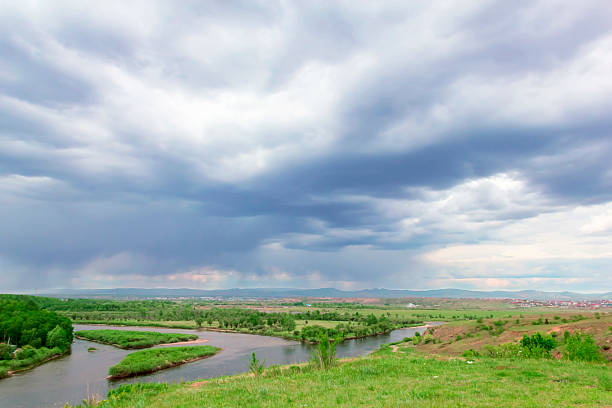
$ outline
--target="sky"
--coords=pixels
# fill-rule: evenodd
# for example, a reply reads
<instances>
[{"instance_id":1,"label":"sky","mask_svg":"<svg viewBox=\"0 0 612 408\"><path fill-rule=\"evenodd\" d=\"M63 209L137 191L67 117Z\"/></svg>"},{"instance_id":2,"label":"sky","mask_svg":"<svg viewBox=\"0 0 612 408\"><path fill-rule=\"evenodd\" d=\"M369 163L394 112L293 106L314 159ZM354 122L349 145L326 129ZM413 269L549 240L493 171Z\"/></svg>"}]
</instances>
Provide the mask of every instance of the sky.
<instances>
[{"instance_id":1,"label":"sky","mask_svg":"<svg viewBox=\"0 0 612 408\"><path fill-rule=\"evenodd\" d=\"M360 1L104 1L6 1L0 2L0 291L38 291L56 288L185 287L202 289L249 287L440 289L612 291L612 10L607 1L571 2L549 1L382 2Z\"/></svg>"}]
</instances>

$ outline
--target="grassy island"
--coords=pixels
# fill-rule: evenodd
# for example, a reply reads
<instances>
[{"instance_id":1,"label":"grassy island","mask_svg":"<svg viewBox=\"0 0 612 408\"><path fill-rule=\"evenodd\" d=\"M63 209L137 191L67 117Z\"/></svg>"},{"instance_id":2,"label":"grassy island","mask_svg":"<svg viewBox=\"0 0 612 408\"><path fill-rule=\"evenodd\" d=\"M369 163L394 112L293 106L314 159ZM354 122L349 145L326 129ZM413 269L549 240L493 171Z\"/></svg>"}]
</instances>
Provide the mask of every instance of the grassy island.
<instances>
[{"instance_id":1,"label":"grassy island","mask_svg":"<svg viewBox=\"0 0 612 408\"><path fill-rule=\"evenodd\" d=\"M194 334L166 333L143 331L109 330L83 330L75 332L75 337L87 340L110 345L125 349L137 349L146 348L160 344L173 343L196 340L198 336Z\"/></svg>"},{"instance_id":2,"label":"grassy island","mask_svg":"<svg viewBox=\"0 0 612 408\"><path fill-rule=\"evenodd\" d=\"M150 373L205 358L215 354L221 349L213 346L187 346L185 347L168 347L145 350L135 352L128 355L118 364L109 368L109 379L115 379L122 378Z\"/></svg>"}]
</instances>

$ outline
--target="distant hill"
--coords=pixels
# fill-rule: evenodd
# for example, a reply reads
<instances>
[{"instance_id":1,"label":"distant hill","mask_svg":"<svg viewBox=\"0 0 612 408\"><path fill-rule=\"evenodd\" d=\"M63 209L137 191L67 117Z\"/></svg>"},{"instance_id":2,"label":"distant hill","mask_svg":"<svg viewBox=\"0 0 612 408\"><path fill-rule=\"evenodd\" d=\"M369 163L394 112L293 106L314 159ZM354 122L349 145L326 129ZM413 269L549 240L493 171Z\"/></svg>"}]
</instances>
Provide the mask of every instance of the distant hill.
<instances>
[{"instance_id":1,"label":"distant hill","mask_svg":"<svg viewBox=\"0 0 612 408\"><path fill-rule=\"evenodd\" d=\"M537 300L589 300L612 299L612 292L597 294L585 294L570 292L548 292L531 290L517 291L476 291L457 289L413 290L397 290L378 288L353 291L345 291L333 288L306 289L286 288L260 288L244 289L238 288L214 290L206 290L183 288L179 289L157 288L152 289L136 288L118 288L114 289L63 289L50 292L46 294L50 296L101 297L140 298L169 297L173 298L184 297L254 298L272 298L295 297L322 298L352 298L356 297L387 298L429 297L433 298L512 299Z\"/></svg>"}]
</instances>

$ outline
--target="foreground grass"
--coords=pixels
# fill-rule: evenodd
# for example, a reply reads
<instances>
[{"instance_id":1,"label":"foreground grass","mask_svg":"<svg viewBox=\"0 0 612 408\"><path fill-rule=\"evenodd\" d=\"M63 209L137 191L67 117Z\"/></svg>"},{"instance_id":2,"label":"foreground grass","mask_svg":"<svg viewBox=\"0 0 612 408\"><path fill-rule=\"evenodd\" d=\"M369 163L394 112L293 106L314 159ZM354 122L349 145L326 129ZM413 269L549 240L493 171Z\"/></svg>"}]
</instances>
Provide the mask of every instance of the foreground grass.
<instances>
[{"instance_id":1,"label":"foreground grass","mask_svg":"<svg viewBox=\"0 0 612 408\"><path fill-rule=\"evenodd\" d=\"M138 351L127 355L120 363L109 368L109 374L111 378L121 378L154 372L167 368L172 367L200 359L216 354L221 349L211 346L189 346L185 347L167 347Z\"/></svg>"},{"instance_id":2,"label":"foreground grass","mask_svg":"<svg viewBox=\"0 0 612 408\"><path fill-rule=\"evenodd\" d=\"M181 342L186 341L195 340L199 337L194 334L165 333L142 331L110 330L85 330L74 333L76 337L96 342L113 345L125 349L134 349L145 348L160 344Z\"/></svg>"},{"instance_id":3,"label":"foreground grass","mask_svg":"<svg viewBox=\"0 0 612 408\"><path fill-rule=\"evenodd\" d=\"M414 352L414 348L386 346L372 356L347 362L328 370L314 370L308 366L295 366L282 370L278 368L267 369L261 378L244 375L214 379L190 384L139 384L123 386L109 394L109 398L99 404L99 408L166 407L286 407L326 407L337 406L350 407L361 406L394 407L412 406L429 407L501 407L612 406L612 378L607 365L541 360L478 359L470 363L462 359L432 359Z\"/></svg>"}]
</instances>

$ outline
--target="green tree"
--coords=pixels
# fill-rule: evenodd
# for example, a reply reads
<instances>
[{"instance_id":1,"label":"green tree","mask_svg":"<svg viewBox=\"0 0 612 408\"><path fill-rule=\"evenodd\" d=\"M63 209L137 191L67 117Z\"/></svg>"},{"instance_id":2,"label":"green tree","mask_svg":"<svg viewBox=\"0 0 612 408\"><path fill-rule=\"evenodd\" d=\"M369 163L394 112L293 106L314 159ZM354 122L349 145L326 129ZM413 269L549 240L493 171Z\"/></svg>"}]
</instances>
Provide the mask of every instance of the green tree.
<instances>
[{"instance_id":1,"label":"green tree","mask_svg":"<svg viewBox=\"0 0 612 408\"><path fill-rule=\"evenodd\" d=\"M57 324L54 329L53 329L47 333L47 341L46 343L49 348L57 347L64 350L69 346L66 333L64 329Z\"/></svg>"}]
</instances>

